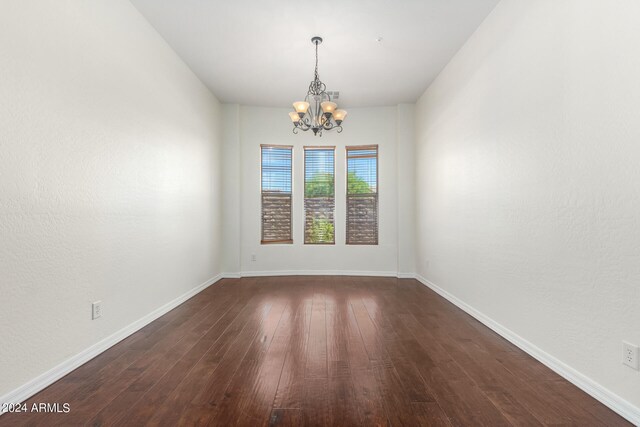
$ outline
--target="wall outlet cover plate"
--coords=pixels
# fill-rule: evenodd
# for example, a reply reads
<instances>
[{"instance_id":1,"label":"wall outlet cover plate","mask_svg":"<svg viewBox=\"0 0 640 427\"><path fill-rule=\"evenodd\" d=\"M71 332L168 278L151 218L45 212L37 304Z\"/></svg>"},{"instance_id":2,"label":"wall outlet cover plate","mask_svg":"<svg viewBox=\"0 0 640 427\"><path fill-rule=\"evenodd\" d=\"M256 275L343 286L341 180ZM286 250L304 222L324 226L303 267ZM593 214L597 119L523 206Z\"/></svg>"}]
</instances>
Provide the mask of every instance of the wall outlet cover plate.
<instances>
[{"instance_id":1,"label":"wall outlet cover plate","mask_svg":"<svg viewBox=\"0 0 640 427\"><path fill-rule=\"evenodd\" d=\"M640 369L639 368L639 347L633 344L627 342L623 342L623 364L624 364L636 370Z\"/></svg>"},{"instance_id":2,"label":"wall outlet cover plate","mask_svg":"<svg viewBox=\"0 0 640 427\"><path fill-rule=\"evenodd\" d=\"M92 320L94 320L101 317L102 316L102 312L101 301L97 301L92 303Z\"/></svg>"}]
</instances>

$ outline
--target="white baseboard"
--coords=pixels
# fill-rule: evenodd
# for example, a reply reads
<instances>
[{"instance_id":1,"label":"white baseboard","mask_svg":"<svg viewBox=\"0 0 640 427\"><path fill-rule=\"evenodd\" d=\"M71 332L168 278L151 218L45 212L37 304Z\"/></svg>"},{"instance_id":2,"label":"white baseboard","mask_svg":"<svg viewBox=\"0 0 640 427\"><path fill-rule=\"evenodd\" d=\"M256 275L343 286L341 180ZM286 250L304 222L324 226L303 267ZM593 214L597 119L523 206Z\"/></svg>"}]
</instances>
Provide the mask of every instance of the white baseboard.
<instances>
[{"instance_id":1,"label":"white baseboard","mask_svg":"<svg viewBox=\"0 0 640 427\"><path fill-rule=\"evenodd\" d=\"M640 409L596 382L538 347L462 301L453 295L421 276L416 274L416 279L500 335L507 340L545 365L558 374L584 391L635 425L640 425Z\"/></svg>"},{"instance_id":2,"label":"white baseboard","mask_svg":"<svg viewBox=\"0 0 640 427\"><path fill-rule=\"evenodd\" d=\"M221 274L210 279L127 326L86 349L67 360L16 389L0 397L0 403L20 403L29 398L108 349L197 294L207 288L221 279L223 275ZM0 416L3 412L0 409Z\"/></svg>"},{"instance_id":3,"label":"white baseboard","mask_svg":"<svg viewBox=\"0 0 640 427\"><path fill-rule=\"evenodd\" d=\"M273 271L244 271L238 274L242 277L253 277L272 276L311 275L333 275L356 276L367 276L390 277L399 277L397 272L393 271L364 271L342 270L277 270Z\"/></svg>"}]
</instances>

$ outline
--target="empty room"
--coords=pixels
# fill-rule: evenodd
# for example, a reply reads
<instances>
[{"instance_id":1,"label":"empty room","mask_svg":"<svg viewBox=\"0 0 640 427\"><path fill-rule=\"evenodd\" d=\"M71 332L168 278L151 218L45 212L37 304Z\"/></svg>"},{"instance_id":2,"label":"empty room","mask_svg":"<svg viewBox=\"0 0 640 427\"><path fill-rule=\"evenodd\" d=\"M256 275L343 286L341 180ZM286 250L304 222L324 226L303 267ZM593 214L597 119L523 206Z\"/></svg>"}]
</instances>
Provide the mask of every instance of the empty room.
<instances>
[{"instance_id":1,"label":"empty room","mask_svg":"<svg viewBox=\"0 0 640 427\"><path fill-rule=\"evenodd\" d=\"M322 2L271 0L0 0L0 426L640 426L640 1L631 0L327 0Z\"/></svg>"}]
</instances>

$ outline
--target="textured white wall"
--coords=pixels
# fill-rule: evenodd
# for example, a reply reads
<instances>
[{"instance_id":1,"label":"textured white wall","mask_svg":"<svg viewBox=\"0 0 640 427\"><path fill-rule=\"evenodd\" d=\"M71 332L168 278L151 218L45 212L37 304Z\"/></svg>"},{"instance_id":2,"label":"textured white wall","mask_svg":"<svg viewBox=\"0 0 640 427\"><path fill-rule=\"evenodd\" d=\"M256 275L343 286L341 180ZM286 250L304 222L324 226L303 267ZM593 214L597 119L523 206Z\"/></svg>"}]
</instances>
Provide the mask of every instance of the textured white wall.
<instances>
[{"instance_id":1,"label":"textured white wall","mask_svg":"<svg viewBox=\"0 0 640 427\"><path fill-rule=\"evenodd\" d=\"M415 150L415 104L399 104L397 108L397 132L396 136L397 144L397 194L398 224L397 228L398 236L398 272L412 276L416 273L415 258Z\"/></svg>"},{"instance_id":2,"label":"textured white wall","mask_svg":"<svg viewBox=\"0 0 640 427\"><path fill-rule=\"evenodd\" d=\"M637 406L640 406L640 373L622 365L622 340L640 344L640 30L640 2L632 0L577 0L551 1L503 0L420 99L417 108L417 272L442 288L555 357Z\"/></svg>"},{"instance_id":3,"label":"textured white wall","mask_svg":"<svg viewBox=\"0 0 640 427\"><path fill-rule=\"evenodd\" d=\"M399 241L398 226L399 218L410 214L398 209L398 147L411 145L411 140L398 143L397 121L398 107L384 107L352 109L345 123L345 131L340 134L327 132L320 139L306 133L295 135L291 132L291 122L287 118L288 109L240 106L239 111L239 131L225 127L225 176L237 173L237 178L228 178L230 182L240 183L240 203L235 209L225 210L225 226L230 225L228 241L232 250L234 240L240 242L239 252L239 270L226 271L232 273L271 272L356 272L394 274L398 272L398 246L406 248L402 255L413 260L414 255L411 245ZM379 246L345 246L345 145L379 144L379 180L380 184L379 227ZM294 204L293 209L294 245L260 245L260 144L294 145ZM304 145L336 145L336 245L303 245L303 149ZM403 123L412 123L412 114L403 117ZM225 192L234 192L239 188L235 185L229 188L225 187ZM234 201L234 194L225 194L225 200ZM239 144L240 168L235 148ZM234 106L225 106L225 110L234 111ZM251 254L256 254L256 261L251 261ZM400 136L410 138L403 131ZM407 180L403 174L403 184Z\"/></svg>"},{"instance_id":4,"label":"textured white wall","mask_svg":"<svg viewBox=\"0 0 640 427\"><path fill-rule=\"evenodd\" d=\"M240 173L241 167L240 127L239 129L240 106L236 104L223 104L222 109L222 117L223 141L222 156L223 162L222 166L223 176L223 200L222 204L223 214L223 244L224 248L222 256L223 263L222 272L235 274L240 272L240 248L241 224L240 217L241 195L241 185L242 177Z\"/></svg>"},{"instance_id":5,"label":"textured white wall","mask_svg":"<svg viewBox=\"0 0 640 427\"><path fill-rule=\"evenodd\" d=\"M0 396L15 388L219 273L220 208L220 148L219 103L127 0L63 1L10 0L1 2L0 29ZM90 303L102 299L104 316L92 322Z\"/></svg>"}]
</instances>

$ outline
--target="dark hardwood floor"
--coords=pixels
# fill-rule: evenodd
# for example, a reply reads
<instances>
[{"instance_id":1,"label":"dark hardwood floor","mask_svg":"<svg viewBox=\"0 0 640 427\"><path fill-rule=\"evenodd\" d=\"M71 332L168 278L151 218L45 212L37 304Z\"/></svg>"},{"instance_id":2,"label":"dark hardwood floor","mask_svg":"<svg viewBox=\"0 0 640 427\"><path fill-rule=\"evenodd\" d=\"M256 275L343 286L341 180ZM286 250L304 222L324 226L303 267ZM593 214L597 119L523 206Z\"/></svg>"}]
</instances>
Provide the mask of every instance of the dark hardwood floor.
<instances>
[{"instance_id":1,"label":"dark hardwood floor","mask_svg":"<svg viewBox=\"0 0 640 427\"><path fill-rule=\"evenodd\" d=\"M284 425L361 426L391 425L396 426L467 426L546 425L611 426L629 425L620 417L416 281L387 278L320 276L226 279L213 286L121 342L27 401L29 407L35 402L70 403L68 414L6 414L0 417L0 426L35 425L110 425L131 426L150 425L277 426Z\"/></svg>"}]
</instances>

